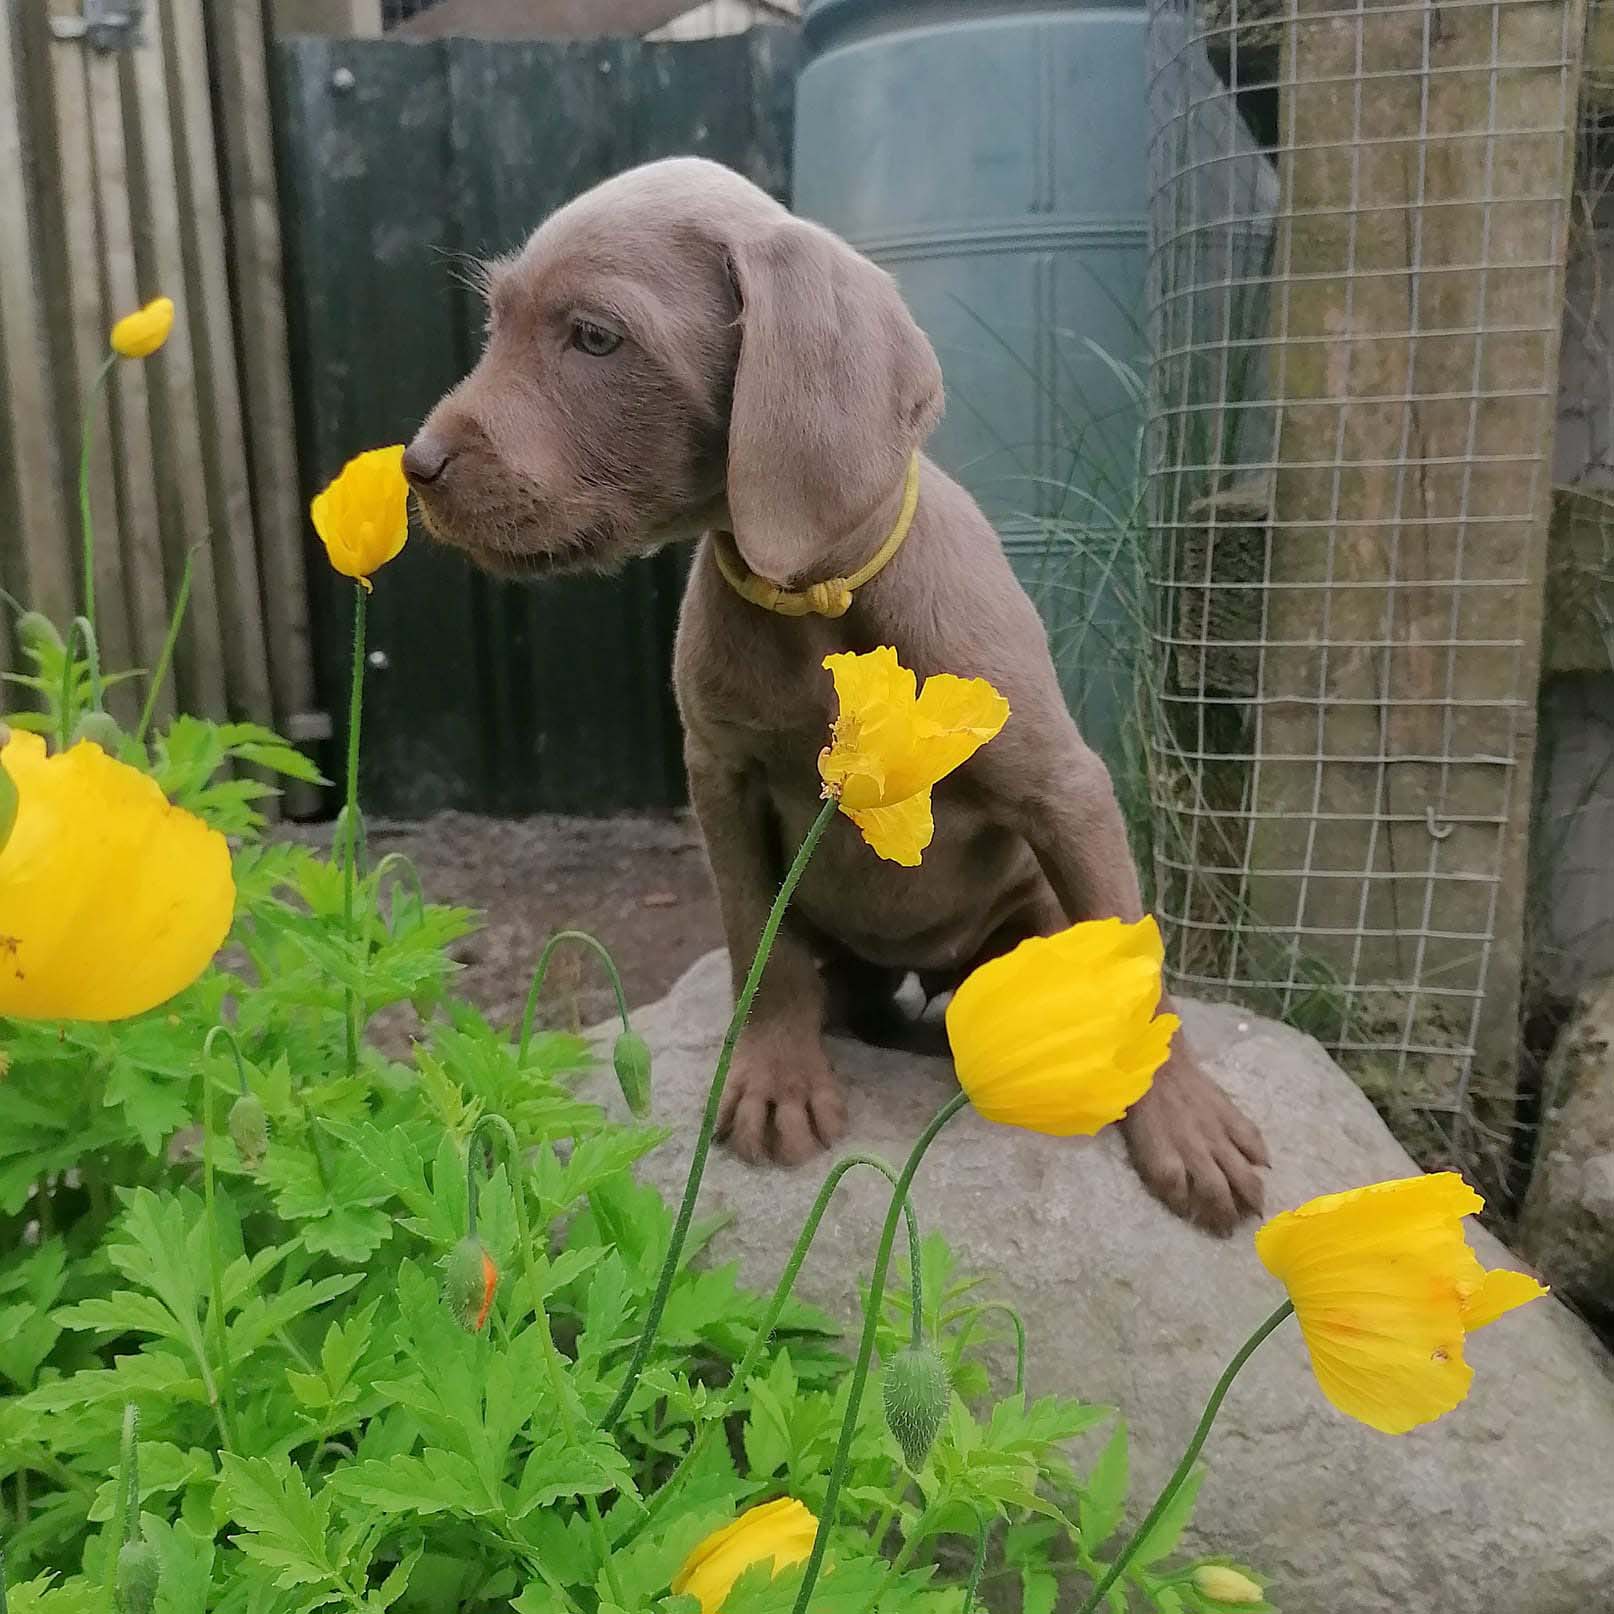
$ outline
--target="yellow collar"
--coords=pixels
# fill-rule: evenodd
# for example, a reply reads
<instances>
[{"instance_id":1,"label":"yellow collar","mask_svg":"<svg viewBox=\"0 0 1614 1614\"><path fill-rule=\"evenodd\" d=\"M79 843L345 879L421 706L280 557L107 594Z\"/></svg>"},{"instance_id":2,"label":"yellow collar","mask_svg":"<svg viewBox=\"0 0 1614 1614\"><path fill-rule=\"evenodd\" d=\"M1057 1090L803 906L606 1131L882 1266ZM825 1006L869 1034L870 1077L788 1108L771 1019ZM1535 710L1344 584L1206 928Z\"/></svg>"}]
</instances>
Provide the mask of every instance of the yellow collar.
<instances>
[{"instance_id":1,"label":"yellow collar","mask_svg":"<svg viewBox=\"0 0 1614 1614\"><path fill-rule=\"evenodd\" d=\"M916 450L909 462L900 512L894 527L873 557L851 576L831 578L800 591L787 591L752 572L741 557L732 533L714 533L714 558L723 577L741 598L764 609L790 618L813 614L831 618L841 617L851 608L853 592L879 574L897 553L908 535L918 502L920 459Z\"/></svg>"}]
</instances>

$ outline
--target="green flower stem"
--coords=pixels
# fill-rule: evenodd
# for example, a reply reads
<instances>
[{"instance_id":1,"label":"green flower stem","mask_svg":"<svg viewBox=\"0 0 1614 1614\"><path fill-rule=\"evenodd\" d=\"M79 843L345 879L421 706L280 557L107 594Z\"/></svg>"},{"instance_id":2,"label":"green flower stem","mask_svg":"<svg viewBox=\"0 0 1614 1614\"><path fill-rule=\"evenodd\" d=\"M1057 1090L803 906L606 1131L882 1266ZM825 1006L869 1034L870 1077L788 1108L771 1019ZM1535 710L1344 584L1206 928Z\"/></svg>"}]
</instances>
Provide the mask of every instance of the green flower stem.
<instances>
[{"instance_id":1,"label":"green flower stem","mask_svg":"<svg viewBox=\"0 0 1614 1614\"><path fill-rule=\"evenodd\" d=\"M203 1045L202 1114L204 1197L207 1221L211 1300L217 1340L219 1388L216 1408L222 1441L227 1450L238 1450L235 1419L233 1372L228 1346L222 1278L222 1264L217 1235L213 1149L213 1097L205 1066L220 1038L227 1041L235 1060L241 1091L247 1091L245 1068L237 1039L228 1027L215 1025L208 1033Z\"/></svg>"},{"instance_id":2,"label":"green flower stem","mask_svg":"<svg viewBox=\"0 0 1614 1614\"><path fill-rule=\"evenodd\" d=\"M732 1375L726 1393L698 1424L686 1453L647 1506L641 1530L652 1522L704 1448L709 1435L732 1412L734 1396L749 1380L774 1331L829 1204L846 1175L858 1165L875 1170L896 1187L897 1173L888 1163L872 1155L853 1154L840 1159L827 1174L783 1270L763 1320ZM923 1308L920 1235L917 1218L906 1194L901 1203L906 1218L912 1277L912 1308L915 1319L921 1317Z\"/></svg>"},{"instance_id":3,"label":"green flower stem","mask_svg":"<svg viewBox=\"0 0 1614 1614\"><path fill-rule=\"evenodd\" d=\"M77 722L77 694L75 672L75 645L82 639L91 676L92 696L92 709L99 710L101 701L100 671L98 645L93 627L86 617L78 616L69 626L66 637L59 714L59 744L63 749L67 746Z\"/></svg>"},{"instance_id":4,"label":"green flower stem","mask_svg":"<svg viewBox=\"0 0 1614 1614\"><path fill-rule=\"evenodd\" d=\"M93 627L96 620L95 549L90 489L90 466L96 410L107 379L119 356L110 350L93 377L86 394L82 425L78 485L82 542L84 615Z\"/></svg>"},{"instance_id":5,"label":"green flower stem","mask_svg":"<svg viewBox=\"0 0 1614 1614\"><path fill-rule=\"evenodd\" d=\"M971 1309L958 1337L958 1350L960 1358L972 1338L977 1321L982 1317L995 1312L1000 1313L1009 1319L1014 1330L1016 1343L1016 1361L1014 1391L1015 1396L1023 1396L1026 1380L1027 1342L1024 1322L1017 1310L1006 1302L990 1300Z\"/></svg>"},{"instance_id":6,"label":"green flower stem","mask_svg":"<svg viewBox=\"0 0 1614 1614\"><path fill-rule=\"evenodd\" d=\"M0 1614L8 1614L7 1588L6 1583L4 1546L3 1539L0 1539Z\"/></svg>"},{"instance_id":7,"label":"green flower stem","mask_svg":"<svg viewBox=\"0 0 1614 1614\"><path fill-rule=\"evenodd\" d=\"M578 943L592 949L601 959L613 988L623 1029L630 1030L629 1015L622 980L610 951L594 935L578 930L563 930L550 938L541 952L531 983L521 1022L518 1049L518 1062L525 1062L532 1034L537 1003L552 956L559 946L566 943Z\"/></svg>"},{"instance_id":8,"label":"green flower stem","mask_svg":"<svg viewBox=\"0 0 1614 1614\"><path fill-rule=\"evenodd\" d=\"M503 1142L516 1216L518 1245L540 1335L546 1372L565 1442L574 1449L578 1444L578 1432L566 1391L562 1362L553 1335L534 1263L532 1242L527 1217L519 1147L513 1128L502 1115L484 1115L473 1128L468 1143L468 1223L470 1236L475 1236L478 1201L475 1166L480 1136L487 1130ZM584 1496L585 1514L611 1599L620 1605L627 1603L619 1581L604 1523L594 1496Z\"/></svg>"},{"instance_id":9,"label":"green flower stem","mask_svg":"<svg viewBox=\"0 0 1614 1614\"><path fill-rule=\"evenodd\" d=\"M602 1419L601 1428L609 1434L625 1410L647 1362L680 1263L717 1124L723 1094L737 1041L745 1024L788 904L819 842L839 807L834 799L827 800L809 830L786 875L764 925L748 975L741 989L721 1048L696 1142L680 1208L644 1327L618 1393Z\"/></svg>"},{"instance_id":10,"label":"green flower stem","mask_svg":"<svg viewBox=\"0 0 1614 1614\"><path fill-rule=\"evenodd\" d=\"M199 544L187 552L175 603L156 667L149 679L147 692L134 735L136 742L143 741L153 718L154 710L170 666L190 596L194 558Z\"/></svg>"},{"instance_id":11,"label":"green flower stem","mask_svg":"<svg viewBox=\"0 0 1614 1614\"><path fill-rule=\"evenodd\" d=\"M1293 1304L1286 1299L1250 1336L1235 1354L1213 1390L1186 1451L1149 1512L1080 1609L1079 1614L1093 1614L1109 1590L1123 1575L1136 1553L1189 1477L1224 1400L1235 1378L1255 1351L1293 1312Z\"/></svg>"},{"instance_id":12,"label":"green flower stem","mask_svg":"<svg viewBox=\"0 0 1614 1614\"><path fill-rule=\"evenodd\" d=\"M108 1614L117 1614L117 1573L119 1553L130 1532L130 1512L131 1494L134 1499L134 1523L138 1525L138 1453L139 1409L135 1403L129 1402L124 1405L118 1473L111 1521L103 1539L106 1545L103 1557L104 1607Z\"/></svg>"},{"instance_id":13,"label":"green flower stem","mask_svg":"<svg viewBox=\"0 0 1614 1614\"><path fill-rule=\"evenodd\" d=\"M985 1563L989 1540L989 1521L977 1507L977 1541L970 1576L967 1582L962 1614L972 1614Z\"/></svg>"},{"instance_id":14,"label":"green flower stem","mask_svg":"<svg viewBox=\"0 0 1614 1614\"><path fill-rule=\"evenodd\" d=\"M830 1470L818 1528L792 1614L805 1614L821 1568L835 1519L871 1365L896 1229L909 1189L926 1152L943 1128L970 1103L966 1094L960 1091L942 1106L915 1143L894 1189L880 1240L865 1309L864 1325L835 1457Z\"/></svg>"},{"instance_id":15,"label":"green flower stem","mask_svg":"<svg viewBox=\"0 0 1614 1614\"><path fill-rule=\"evenodd\" d=\"M367 588L363 582L356 582L351 679L347 743L345 812L344 822L345 836L343 879L344 921L348 936L354 940L354 888L357 847L358 783L361 730L365 645ZM359 1000L357 990L350 988L347 994L345 1035L347 1074L351 1077L357 1073L359 1032Z\"/></svg>"}]
</instances>

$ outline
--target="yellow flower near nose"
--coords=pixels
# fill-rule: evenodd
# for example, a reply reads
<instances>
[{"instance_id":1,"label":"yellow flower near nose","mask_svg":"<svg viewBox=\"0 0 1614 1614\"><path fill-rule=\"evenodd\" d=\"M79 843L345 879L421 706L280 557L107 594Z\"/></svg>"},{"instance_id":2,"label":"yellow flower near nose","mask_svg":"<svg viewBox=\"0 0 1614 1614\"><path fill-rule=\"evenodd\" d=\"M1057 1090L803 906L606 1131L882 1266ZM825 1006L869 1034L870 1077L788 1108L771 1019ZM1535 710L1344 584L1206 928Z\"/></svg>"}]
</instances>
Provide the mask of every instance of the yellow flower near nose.
<instances>
[{"instance_id":1,"label":"yellow flower near nose","mask_svg":"<svg viewBox=\"0 0 1614 1614\"><path fill-rule=\"evenodd\" d=\"M916 867L934 834L930 789L999 733L1010 715L1007 700L987 681L943 674L929 677L920 691L914 672L900 665L894 649L884 646L870 652L830 655L822 664L832 675L840 707L829 745L819 756L825 798L833 797L879 857Z\"/></svg>"},{"instance_id":2,"label":"yellow flower near nose","mask_svg":"<svg viewBox=\"0 0 1614 1614\"><path fill-rule=\"evenodd\" d=\"M340 474L311 502L311 518L333 568L369 589L371 575L400 552L408 536L408 485L402 470L403 444L367 450L347 462Z\"/></svg>"},{"instance_id":3,"label":"yellow flower near nose","mask_svg":"<svg viewBox=\"0 0 1614 1614\"><path fill-rule=\"evenodd\" d=\"M1153 917L1132 924L1114 918L1079 923L1056 935L1031 939L974 971L957 990L946 1012L946 1026L960 1083L977 1112L989 1120L1055 1136L1092 1135L1118 1119L1145 1094L1166 1058L1179 1023L1176 1015L1156 1013L1162 994L1163 945Z\"/></svg>"},{"instance_id":4,"label":"yellow flower near nose","mask_svg":"<svg viewBox=\"0 0 1614 1614\"><path fill-rule=\"evenodd\" d=\"M136 359L149 357L163 346L171 332L175 317L175 306L171 298L160 296L150 301L138 310L122 317L113 325L109 338L110 347L121 357Z\"/></svg>"},{"instance_id":5,"label":"yellow flower near nose","mask_svg":"<svg viewBox=\"0 0 1614 1614\"><path fill-rule=\"evenodd\" d=\"M1377 1184L1318 1198L1268 1221L1254 1236L1262 1264L1288 1289L1319 1385L1337 1409L1379 1431L1398 1434L1439 1417L1459 1404L1469 1391L1474 1372L1463 1357L1466 1335L1548 1291L1519 1271L1485 1270L1465 1240L1462 1219L1483 1209L1484 1200L1456 1173L1446 1172Z\"/></svg>"},{"instance_id":6,"label":"yellow flower near nose","mask_svg":"<svg viewBox=\"0 0 1614 1614\"><path fill-rule=\"evenodd\" d=\"M740 1576L753 1565L771 1560L773 1574L808 1559L817 1533L818 1519L800 1502L788 1497L754 1507L701 1542L692 1552L672 1582L671 1591L696 1598L703 1614L718 1614Z\"/></svg>"},{"instance_id":7,"label":"yellow flower near nose","mask_svg":"<svg viewBox=\"0 0 1614 1614\"><path fill-rule=\"evenodd\" d=\"M235 894L228 847L222 835L167 801L155 781L84 741L51 758L40 736L16 731L0 752L0 764L16 783L18 814L0 858L0 1017L111 1021L140 1014L163 1003L197 979L222 944L233 916Z\"/></svg>"}]
</instances>

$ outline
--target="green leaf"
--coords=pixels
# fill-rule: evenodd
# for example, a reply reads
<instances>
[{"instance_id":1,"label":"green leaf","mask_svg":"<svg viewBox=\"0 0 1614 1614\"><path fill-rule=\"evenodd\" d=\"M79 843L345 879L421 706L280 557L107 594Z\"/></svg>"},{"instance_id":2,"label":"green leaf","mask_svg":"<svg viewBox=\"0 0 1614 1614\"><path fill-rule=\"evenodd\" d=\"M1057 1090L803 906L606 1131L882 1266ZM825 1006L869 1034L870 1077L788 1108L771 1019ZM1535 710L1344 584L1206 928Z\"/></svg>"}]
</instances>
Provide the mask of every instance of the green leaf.
<instances>
[{"instance_id":1,"label":"green leaf","mask_svg":"<svg viewBox=\"0 0 1614 1614\"><path fill-rule=\"evenodd\" d=\"M1204 1467L1196 1467L1178 1491L1167 1508L1140 1542L1133 1561L1136 1566L1147 1567L1161 1560L1174 1551L1191 1517L1205 1473Z\"/></svg>"},{"instance_id":2,"label":"green leaf","mask_svg":"<svg viewBox=\"0 0 1614 1614\"><path fill-rule=\"evenodd\" d=\"M1021 1575L1022 1597L1021 1614L1052 1614L1056 1606L1058 1593L1058 1581L1054 1575L1046 1571L1022 1570Z\"/></svg>"},{"instance_id":3,"label":"green leaf","mask_svg":"<svg viewBox=\"0 0 1614 1614\"><path fill-rule=\"evenodd\" d=\"M307 1585L342 1585L344 1580L332 1562L327 1544L332 1500L331 1490L312 1497L301 1473L285 1458L242 1458L227 1452L222 1457L224 1482L221 1493L233 1519L244 1528L230 1539L243 1553L275 1572L275 1584L285 1591Z\"/></svg>"},{"instance_id":4,"label":"green leaf","mask_svg":"<svg viewBox=\"0 0 1614 1614\"><path fill-rule=\"evenodd\" d=\"M1113 1433L1098 1461L1088 1477L1080 1499L1078 1516L1083 1548L1095 1554L1114 1533L1123 1516L1129 1485L1128 1433L1125 1421L1118 1419Z\"/></svg>"},{"instance_id":5,"label":"green leaf","mask_svg":"<svg viewBox=\"0 0 1614 1614\"><path fill-rule=\"evenodd\" d=\"M386 1513L428 1515L447 1512L470 1518L503 1512L499 1497L488 1493L474 1464L462 1457L432 1447L421 1457L398 1455L386 1461L369 1461L341 1471L331 1481L334 1490Z\"/></svg>"}]
</instances>

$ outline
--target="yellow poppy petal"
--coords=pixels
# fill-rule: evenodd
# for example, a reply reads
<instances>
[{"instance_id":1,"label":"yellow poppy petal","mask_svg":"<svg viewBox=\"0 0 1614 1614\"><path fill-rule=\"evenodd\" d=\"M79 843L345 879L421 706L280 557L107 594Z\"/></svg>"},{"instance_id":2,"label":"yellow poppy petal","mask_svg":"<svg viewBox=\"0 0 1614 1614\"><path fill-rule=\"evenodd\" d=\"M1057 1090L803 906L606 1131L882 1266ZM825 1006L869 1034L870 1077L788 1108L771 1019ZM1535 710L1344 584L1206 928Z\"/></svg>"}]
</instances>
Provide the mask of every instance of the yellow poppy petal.
<instances>
[{"instance_id":1,"label":"yellow poppy petal","mask_svg":"<svg viewBox=\"0 0 1614 1614\"><path fill-rule=\"evenodd\" d=\"M408 485L402 471L403 444L364 451L346 464L340 474L311 501L310 516L333 569L362 583L401 551L408 536Z\"/></svg>"},{"instance_id":2,"label":"yellow poppy petal","mask_svg":"<svg viewBox=\"0 0 1614 1614\"><path fill-rule=\"evenodd\" d=\"M882 858L909 867L918 866L933 837L934 827L930 796L928 791L912 795L892 806L861 809L847 809L847 815L860 831L866 843Z\"/></svg>"},{"instance_id":3,"label":"yellow poppy petal","mask_svg":"<svg viewBox=\"0 0 1614 1614\"><path fill-rule=\"evenodd\" d=\"M801 1502L787 1497L749 1509L728 1525L710 1535L693 1550L670 1585L673 1593L695 1597L703 1614L718 1614L737 1580L753 1565L771 1561L773 1574L803 1561L810 1555L819 1521Z\"/></svg>"},{"instance_id":4,"label":"yellow poppy petal","mask_svg":"<svg viewBox=\"0 0 1614 1614\"><path fill-rule=\"evenodd\" d=\"M1288 1290L1320 1387L1338 1409L1378 1430L1398 1434L1449 1412L1467 1395L1473 1372L1464 1359L1464 1334L1546 1291L1522 1274L1484 1271L1465 1239L1462 1220L1482 1208L1483 1201L1457 1174L1448 1172L1378 1184L1320 1198L1271 1220L1256 1233L1257 1255Z\"/></svg>"},{"instance_id":5,"label":"yellow poppy petal","mask_svg":"<svg viewBox=\"0 0 1614 1614\"><path fill-rule=\"evenodd\" d=\"M832 675L839 705L829 746L820 754L819 769L826 791L850 815L884 812L923 796L999 732L1008 715L1008 704L985 680L936 675L918 692L914 672L901 666L890 646L869 652L832 655L822 663ZM930 840L928 799L922 812L915 806L895 828L881 829L881 819L864 823L866 838L898 849L881 854L911 866Z\"/></svg>"},{"instance_id":6,"label":"yellow poppy petal","mask_svg":"<svg viewBox=\"0 0 1614 1614\"><path fill-rule=\"evenodd\" d=\"M140 309L119 319L113 326L109 336L109 346L122 357L140 359L148 357L163 346L171 332L175 316L175 305L171 299L165 296L153 299Z\"/></svg>"},{"instance_id":7,"label":"yellow poppy petal","mask_svg":"<svg viewBox=\"0 0 1614 1614\"><path fill-rule=\"evenodd\" d=\"M990 1120L1058 1136L1091 1135L1120 1118L1146 1092L1166 1058L1179 1023L1176 1016L1156 1014L1162 992L1160 935L1152 917L1129 926L1117 919L1080 923L1052 937L1034 938L974 971L953 996L945 1018L960 1083L978 1112Z\"/></svg>"},{"instance_id":8,"label":"yellow poppy petal","mask_svg":"<svg viewBox=\"0 0 1614 1614\"><path fill-rule=\"evenodd\" d=\"M1466 1331L1473 1332L1490 1324L1506 1313L1549 1293L1548 1289L1527 1274L1505 1269L1486 1272L1480 1286L1465 1302L1462 1309L1462 1321Z\"/></svg>"},{"instance_id":9,"label":"yellow poppy petal","mask_svg":"<svg viewBox=\"0 0 1614 1614\"><path fill-rule=\"evenodd\" d=\"M85 741L52 758L38 736L17 732L0 755L19 793L16 822L0 858L0 1015L24 1018L111 1021L135 1015L161 1004L197 979L222 943L233 916L234 888L228 847L223 837L200 820L168 803L154 781Z\"/></svg>"}]
</instances>

